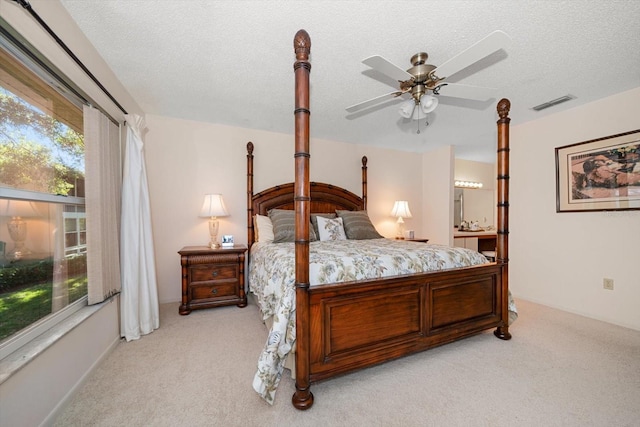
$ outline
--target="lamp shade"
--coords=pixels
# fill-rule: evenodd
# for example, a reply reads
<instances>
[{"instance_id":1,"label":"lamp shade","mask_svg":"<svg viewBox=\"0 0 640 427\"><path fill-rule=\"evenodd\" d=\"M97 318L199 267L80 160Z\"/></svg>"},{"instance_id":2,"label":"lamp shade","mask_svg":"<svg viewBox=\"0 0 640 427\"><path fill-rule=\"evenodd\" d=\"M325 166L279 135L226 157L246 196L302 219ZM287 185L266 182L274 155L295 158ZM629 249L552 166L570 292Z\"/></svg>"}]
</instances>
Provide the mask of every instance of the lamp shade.
<instances>
[{"instance_id":1,"label":"lamp shade","mask_svg":"<svg viewBox=\"0 0 640 427\"><path fill-rule=\"evenodd\" d=\"M208 194L204 196L204 200L199 217L221 217L228 216L228 213L225 207L221 194Z\"/></svg>"},{"instance_id":2,"label":"lamp shade","mask_svg":"<svg viewBox=\"0 0 640 427\"><path fill-rule=\"evenodd\" d=\"M0 200L0 216L15 217L29 218L30 217L36 217L40 216L35 203L30 201L18 200L10 200L6 199L4 200Z\"/></svg>"},{"instance_id":3,"label":"lamp shade","mask_svg":"<svg viewBox=\"0 0 640 427\"><path fill-rule=\"evenodd\" d=\"M395 201L391 214L392 216L400 218L411 218L412 216L410 209L407 201Z\"/></svg>"}]
</instances>

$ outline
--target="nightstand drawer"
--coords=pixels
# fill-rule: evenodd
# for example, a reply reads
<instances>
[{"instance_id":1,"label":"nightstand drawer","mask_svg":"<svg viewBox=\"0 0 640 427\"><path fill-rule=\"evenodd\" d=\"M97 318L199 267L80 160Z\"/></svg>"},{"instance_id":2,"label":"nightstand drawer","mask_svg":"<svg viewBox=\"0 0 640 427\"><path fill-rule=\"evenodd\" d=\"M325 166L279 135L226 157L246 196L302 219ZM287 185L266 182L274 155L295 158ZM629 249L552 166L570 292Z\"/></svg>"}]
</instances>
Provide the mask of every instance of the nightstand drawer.
<instances>
[{"instance_id":1,"label":"nightstand drawer","mask_svg":"<svg viewBox=\"0 0 640 427\"><path fill-rule=\"evenodd\" d=\"M191 300L195 301L222 298L232 296L232 297L237 295L238 282L233 281L228 283L202 284L203 285L192 284L190 288L191 296Z\"/></svg>"},{"instance_id":2,"label":"nightstand drawer","mask_svg":"<svg viewBox=\"0 0 640 427\"><path fill-rule=\"evenodd\" d=\"M238 276L238 268L237 263L233 265L203 265L190 267L191 283L215 280L223 280L236 279Z\"/></svg>"},{"instance_id":3,"label":"nightstand drawer","mask_svg":"<svg viewBox=\"0 0 640 427\"><path fill-rule=\"evenodd\" d=\"M188 246L179 251L182 277L181 283L182 301L179 308L180 315L187 315L194 309L202 309L233 305L240 307L247 307L244 276L245 256L248 247L244 245L236 245L231 248L212 248L205 246Z\"/></svg>"}]
</instances>

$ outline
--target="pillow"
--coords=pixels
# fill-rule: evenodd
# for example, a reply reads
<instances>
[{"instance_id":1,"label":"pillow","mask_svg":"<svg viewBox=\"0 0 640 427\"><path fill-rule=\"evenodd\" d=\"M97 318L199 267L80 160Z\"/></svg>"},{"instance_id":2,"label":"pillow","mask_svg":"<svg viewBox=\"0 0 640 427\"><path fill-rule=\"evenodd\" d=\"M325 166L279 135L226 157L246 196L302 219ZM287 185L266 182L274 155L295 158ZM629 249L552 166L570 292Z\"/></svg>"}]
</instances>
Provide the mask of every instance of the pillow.
<instances>
[{"instance_id":1,"label":"pillow","mask_svg":"<svg viewBox=\"0 0 640 427\"><path fill-rule=\"evenodd\" d=\"M346 240L345 232L343 226L342 218L326 218L318 216L317 221L320 241L337 240Z\"/></svg>"},{"instance_id":2,"label":"pillow","mask_svg":"<svg viewBox=\"0 0 640 427\"><path fill-rule=\"evenodd\" d=\"M319 213L317 214L311 214L310 217L311 222L316 236L319 236L319 233L317 219L318 217L331 218L336 218L336 214L334 213Z\"/></svg>"},{"instance_id":3,"label":"pillow","mask_svg":"<svg viewBox=\"0 0 640 427\"><path fill-rule=\"evenodd\" d=\"M338 217L342 218L346 235L348 239L358 240L367 239L383 238L383 236L379 234L369 219L367 211L358 211L336 210Z\"/></svg>"},{"instance_id":4,"label":"pillow","mask_svg":"<svg viewBox=\"0 0 640 427\"><path fill-rule=\"evenodd\" d=\"M289 242L295 242L295 211L291 210L277 209L271 209L268 213L273 225L274 243ZM317 241L318 239L310 223L309 232L309 241Z\"/></svg>"},{"instance_id":5,"label":"pillow","mask_svg":"<svg viewBox=\"0 0 640 427\"><path fill-rule=\"evenodd\" d=\"M271 242L274 240L273 225L271 220L269 217L257 214L254 217L255 242Z\"/></svg>"}]
</instances>

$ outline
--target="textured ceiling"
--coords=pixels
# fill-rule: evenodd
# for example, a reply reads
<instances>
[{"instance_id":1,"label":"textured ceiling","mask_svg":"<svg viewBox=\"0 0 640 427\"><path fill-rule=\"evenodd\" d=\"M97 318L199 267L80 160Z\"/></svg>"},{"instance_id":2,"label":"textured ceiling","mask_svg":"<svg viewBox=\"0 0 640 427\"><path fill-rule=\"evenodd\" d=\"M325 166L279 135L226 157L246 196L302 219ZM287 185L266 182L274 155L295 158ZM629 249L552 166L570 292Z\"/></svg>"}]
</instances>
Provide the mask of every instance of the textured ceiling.
<instances>
[{"instance_id":1,"label":"textured ceiling","mask_svg":"<svg viewBox=\"0 0 640 427\"><path fill-rule=\"evenodd\" d=\"M597 0L543 1L424 0L420 1L228 1L197 0L60 0L85 34L146 113L292 134L294 101L293 38L298 29L306 29L311 38L311 137L422 152L446 145L455 145L457 158L489 162L495 160L495 104L502 96L511 99L512 126L640 86L640 1ZM451 76L447 81L498 88L496 99L484 103L441 96L438 108L428 116L429 125L401 118L397 112L400 98L356 114L347 114L345 107L395 90L392 82L360 62L375 53L407 70L412 55L423 50L429 54L429 63L440 65L498 28L513 39L510 46ZM577 97L571 101L536 113L531 107L567 94Z\"/></svg>"}]
</instances>

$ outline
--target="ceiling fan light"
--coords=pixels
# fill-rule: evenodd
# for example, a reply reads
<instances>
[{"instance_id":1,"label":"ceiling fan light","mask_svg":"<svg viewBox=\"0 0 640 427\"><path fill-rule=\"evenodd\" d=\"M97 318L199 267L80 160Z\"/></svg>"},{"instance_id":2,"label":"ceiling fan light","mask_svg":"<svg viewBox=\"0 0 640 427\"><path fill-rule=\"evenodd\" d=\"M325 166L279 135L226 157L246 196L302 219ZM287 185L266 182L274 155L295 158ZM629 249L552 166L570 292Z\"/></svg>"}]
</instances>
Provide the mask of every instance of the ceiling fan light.
<instances>
[{"instance_id":1,"label":"ceiling fan light","mask_svg":"<svg viewBox=\"0 0 640 427\"><path fill-rule=\"evenodd\" d=\"M415 103L413 99L410 99L400 104L399 113L401 116L408 119L412 117L413 113L414 113Z\"/></svg>"},{"instance_id":2,"label":"ceiling fan light","mask_svg":"<svg viewBox=\"0 0 640 427\"><path fill-rule=\"evenodd\" d=\"M413 120L421 120L427 117L427 113L423 112L422 108L415 108L412 117Z\"/></svg>"},{"instance_id":3,"label":"ceiling fan light","mask_svg":"<svg viewBox=\"0 0 640 427\"><path fill-rule=\"evenodd\" d=\"M434 111L437 106L439 101L436 97L429 95L423 95L420 99L420 104L422 112L426 114L431 112Z\"/></svg>"}]
</instances>

